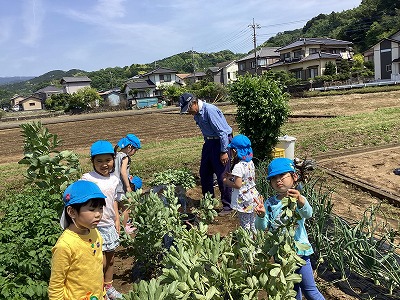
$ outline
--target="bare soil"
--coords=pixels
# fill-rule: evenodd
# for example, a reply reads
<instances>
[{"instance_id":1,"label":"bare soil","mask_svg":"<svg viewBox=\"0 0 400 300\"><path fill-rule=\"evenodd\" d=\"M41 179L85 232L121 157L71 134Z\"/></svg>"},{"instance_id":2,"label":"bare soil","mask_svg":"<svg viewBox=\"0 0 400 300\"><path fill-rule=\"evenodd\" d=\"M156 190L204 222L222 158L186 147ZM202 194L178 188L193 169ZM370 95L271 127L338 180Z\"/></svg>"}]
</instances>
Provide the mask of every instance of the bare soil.
<instances>
[{"instance_id":1,"label":"bare soil","mask_svg":"<svg viewBox=\"0 0 400 300\"><path fill-rule=\"evenodd\" d=\"M86 120L81 116L66 116L55 118L48 118L40 120L51 132L57 134L68 148L79 153L87 153L91 143L98 139L106 138L114 143L132 127L140 136L142 142L158 141L197 136L201 133L190 116L182 116L177 113L177 108L171 111L154 110L152 114L138 114L134 111L96 114L96 119ZM324 159L316 163L325 167L360 179L400 197L400 176L394 174L393 169L400 167L400 149L395 148L388 150L382 150L354 155L345 155L332 159ZM301 115L326 115L339 116L372 111L384 107L400 107L400 92L364 94L297 99L291 99L290 104L292 114ZM327 182L336 188L331 198L334 204L334 212L346 219L355 220L359 219L366 208L382 201L350 185L344 183L337 179L328 177ZM394 299L384 294L382 290L374 291L365 281L353 278L352 286L358 286L355 290L350 289L347 283L333 284L336 275L324 273L317 278L318 285L327 299L343 299L347 300L374 297L378 299ZM11 128L22 122L15 121L0 125L0 164L15 162L23 158L22 139L19 127ZM116 263L115 285L123 292L127 292L131 287L130 271L134 258L126 257L123 248L118 252ZM210 233L220 232L224 236L238 227L237 219L231 216L219 217L210 227ZM399 229L400 209L384 204L393 227ZM237 131L234 115L235 108L231 106L226 106L221 109L226 113L228 121L233 127ZM200 186L188 191L187 196L195 200L200 199L201 193Z\"/></svg>"}]
</instances>

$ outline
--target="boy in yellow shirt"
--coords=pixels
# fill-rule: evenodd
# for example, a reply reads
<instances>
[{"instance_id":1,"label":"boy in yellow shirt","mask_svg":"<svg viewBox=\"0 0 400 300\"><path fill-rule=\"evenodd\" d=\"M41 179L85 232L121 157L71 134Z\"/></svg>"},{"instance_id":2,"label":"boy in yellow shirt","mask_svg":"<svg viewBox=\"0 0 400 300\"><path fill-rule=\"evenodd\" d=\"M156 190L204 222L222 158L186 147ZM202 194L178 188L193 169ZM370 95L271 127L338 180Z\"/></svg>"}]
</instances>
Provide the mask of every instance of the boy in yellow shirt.
<instances>
[{"instance_id":1,"label":"boy in yellow shirt","mask_svg":"<svg viewBox=\"0 0 400 300\"><path fill-rule=\"evenodd\" d=\"M50 300L78 300L91 300L104 299L105 292L104 290L103 259L102 248L103 240L96 227L102 217L106 197L95 183L83 180L79 180L68 186L63 195L65 207L60 220L61 227L65 229L52 250L53 255L52 260L51 276L48 291Z\"/></svg>"}]
</instances>

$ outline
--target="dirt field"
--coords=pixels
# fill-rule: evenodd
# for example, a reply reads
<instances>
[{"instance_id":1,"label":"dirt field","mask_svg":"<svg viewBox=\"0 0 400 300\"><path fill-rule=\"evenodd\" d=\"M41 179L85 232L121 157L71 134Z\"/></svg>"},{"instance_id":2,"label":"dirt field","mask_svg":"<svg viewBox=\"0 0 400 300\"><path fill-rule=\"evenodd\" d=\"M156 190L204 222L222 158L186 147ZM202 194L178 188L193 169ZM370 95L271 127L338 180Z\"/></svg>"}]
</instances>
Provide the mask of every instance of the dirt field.
<instances>
[{"instance_id":1,"label":"dirt field","mask_svg":"<svg viewBox=\"0 0 400 300\"><path fill-rule=\"evenodd\" d=\"M59 135L68 149L78 152L87 153L91 143L100 138L106 138L115 144L118 138L126 134L132 128L139 134L143 143L187 137L198 136L200 132L190 116L182 116L177 113L177 108L170 111L154 110L154 114L138 114L134 111L98 114L94 120L78 120L83 117L69 116L41 120L51 132ZM342 173L357 177L376 186L400 196L400 176L394 174L393 169L400 167L400 148L339 157L334 159L317 161L320 165ZM389 92L360 95L336 96L307 99L293 99L290 103L292 114L299 115L305 114L318 115L350 115L356 113L372 111L384 107L400 107L400 92ZM338 186L333 196L334 212L345 218L358 219L366 208L381 201L349 185L341 183L338 179L330 178L331 184ZM22 139L19 127L9 128L14 125L18 127L19 121L0 124L0 164L15 162L22 158ZM132 260L123 257L122 251L116 263L117 269L115 283L122 291L127 292L130 287L130 267ZM318 278L320 284L323 288L327 299L356 299L356 293L349 291L344 292L329 283L329 277L327 281ZM225 234L235 229L238 225L236 219L228 216L218 218L215 224L210 227L210 231ZM400 210L389 206L389 216L394 226L399 226ZM234 116L229 113L234 113L234 107L225 106L221 109L226 112L228 121L237 132ZM188 192L188 196L194 199L199 199L201 193L199 187ZM6 127L10 129L1 129Z\"/></svg>"}]
</instances>

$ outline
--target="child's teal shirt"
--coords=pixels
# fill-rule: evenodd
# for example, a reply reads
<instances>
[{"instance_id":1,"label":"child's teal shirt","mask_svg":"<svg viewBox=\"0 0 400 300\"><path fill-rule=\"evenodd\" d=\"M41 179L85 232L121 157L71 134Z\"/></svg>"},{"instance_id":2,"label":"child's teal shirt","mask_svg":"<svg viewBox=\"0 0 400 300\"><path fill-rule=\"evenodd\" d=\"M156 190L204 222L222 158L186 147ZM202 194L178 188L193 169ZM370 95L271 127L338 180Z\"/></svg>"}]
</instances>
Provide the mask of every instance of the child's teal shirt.
<instances>
[{"instance_id":1,"label":"child's teal shirt","mask_svg":"<svg viewBox=\"0 0 400 300\"><path fill-rule=\"evenodd\" d=\"M266 212L265 216L262 218L257 216L255 221L255 225L256 229L264 230L267 229L272 231L278 227L282 224L281 216L282 210L282 202L274 196L271 196L264 204ZM301 218L297 223L297 227L295 232L294 240L302 244L310 245L307 250L298 250L296 247L297 254L300 256L306 256L310 255L314 252L310 243L308 239L308 235L305 226L305 220L312 216L313 211L311 206L306 199L302 196L305 200L305 205L301 208L297 207L296 211L300 214Z\"/></svg>"}]
</instances>

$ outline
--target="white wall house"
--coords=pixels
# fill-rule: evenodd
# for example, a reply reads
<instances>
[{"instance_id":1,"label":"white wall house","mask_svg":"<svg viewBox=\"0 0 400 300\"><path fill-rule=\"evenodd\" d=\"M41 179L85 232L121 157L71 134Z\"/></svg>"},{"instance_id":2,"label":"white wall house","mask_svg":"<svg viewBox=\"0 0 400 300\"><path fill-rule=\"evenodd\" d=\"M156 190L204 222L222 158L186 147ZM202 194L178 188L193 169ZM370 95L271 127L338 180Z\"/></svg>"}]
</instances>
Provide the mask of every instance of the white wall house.
<instances>
[{"instance_id":1,"label":"white wall house","mask_svg":"<svg viewBox=\"0 0 400 300\"><path fill-rule=\"evenodd\" d=\"M351 60L353 55L351 46L352 42L327 38L301 38L290 44L276 50L280 55L280 60L268 66L272 71L284 71L293 73L296 78L306 80L323 74L325 70L325 66L327 62L332 62L336 64L342 60Z\"/></svg>"},{"instance_id":2,"label":"white wall house","mask_svg":"<svg viewBox=\"0 0 400 300\"><path fill-rule=\"evenodd\" d=\"M91 79L85 76L81 77L63 77L60 81L61 85L62 84L64 94L65 93L72 94L76 92L80 89L86 87L90 87Z\"/></svg>"},{"instance_id":3,"label":"white wall house","mask_svg":"<svg viewBox=\"0 0 400 300\"><path fill-rule=\"evenodd\" d=\"M383 39L364 53L365 60L373 60L374 66L375 80L385 80L400 81L400 50L399 52L400 44L400 30L390 37Z\"/></svg>"}]
</instances>

